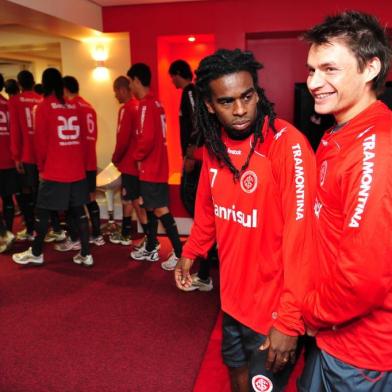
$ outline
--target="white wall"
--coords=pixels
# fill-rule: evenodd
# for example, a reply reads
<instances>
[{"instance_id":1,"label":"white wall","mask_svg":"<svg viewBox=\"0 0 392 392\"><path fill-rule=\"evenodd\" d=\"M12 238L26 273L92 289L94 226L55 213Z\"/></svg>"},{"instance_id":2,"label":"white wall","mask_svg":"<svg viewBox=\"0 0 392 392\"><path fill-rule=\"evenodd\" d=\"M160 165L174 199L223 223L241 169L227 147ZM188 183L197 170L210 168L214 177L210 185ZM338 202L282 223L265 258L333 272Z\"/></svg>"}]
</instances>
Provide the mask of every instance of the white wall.
<instances>
[{"instance_id":1,"label":"white wall","mask_svg":"<svg viewBox=\"0 0 392 392\"><path fill-rule=\"evenodd\" d=\"M63 1L51 0L8 0L11 2L56 17L75 24L84 26L101 31L103 30L102 19L102 10L100 6L89 1L85 0L67 0Z\"/></svg>"},{"instance_id":2,"label":"white wall","mask_svg":"<svg viewBox=\"0 0 392 392\"><path fill-rule=\"evenodd\" d=\"M108 60L104 63L108 67L109 75L109 79L98 81L93 78L93 71L95 67L95 62L90 55L94 44L90 42L81 42L65 39L61 40L62 69L63 75L72 75L78 79L80 86L80 94L93 105L97 112L98 118L98 129L99 133L97 146L98 166L102 168L110 163L115 144L117 117L119 105L114 97L112 86L115 78L120 75L125 75L130 65L130 55L129 38L128 34L118 34L102 35L108 48Z\"/></svg>"}]
</instances>

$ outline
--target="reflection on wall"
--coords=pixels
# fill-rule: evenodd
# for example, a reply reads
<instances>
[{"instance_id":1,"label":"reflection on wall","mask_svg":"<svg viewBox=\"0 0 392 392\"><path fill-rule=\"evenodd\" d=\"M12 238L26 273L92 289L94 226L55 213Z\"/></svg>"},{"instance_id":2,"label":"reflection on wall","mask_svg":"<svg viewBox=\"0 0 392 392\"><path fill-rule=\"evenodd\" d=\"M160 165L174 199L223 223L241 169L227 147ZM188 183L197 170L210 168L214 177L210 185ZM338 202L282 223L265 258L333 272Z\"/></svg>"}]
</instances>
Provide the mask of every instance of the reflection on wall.
<instances>
[{"instance_id":1,"label":"reflection on wall","mask_svg":"<svg viewBox=\"0 0 392 392\"><path fill-rule=\"evenodd\" d=\"M213 35L191 35L196 39L192 42L188 41L189 35L180 35L176 36L162 36L158 38L157 46L158 64L158 75L159 97L165 109L167 120L167 140L169 156L169 184L179 184L182 163L179 132L179 121L178 119L181 94L181 90L176 90L168 73L169 66L174 60L183 59L189 63L193 71L197 68L201 59L215 51L215 39Z\"/></svg>"}]
</instances>

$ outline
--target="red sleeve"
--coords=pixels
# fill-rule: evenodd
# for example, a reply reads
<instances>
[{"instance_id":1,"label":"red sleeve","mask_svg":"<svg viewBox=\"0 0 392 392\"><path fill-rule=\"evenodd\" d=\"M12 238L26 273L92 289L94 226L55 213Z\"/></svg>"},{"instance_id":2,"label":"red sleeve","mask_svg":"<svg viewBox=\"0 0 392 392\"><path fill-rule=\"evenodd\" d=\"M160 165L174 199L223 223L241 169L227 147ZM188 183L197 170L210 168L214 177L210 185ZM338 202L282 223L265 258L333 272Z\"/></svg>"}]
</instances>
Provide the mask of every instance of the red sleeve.
<instances>
[{"instance_id":1,"label":"red sleeve","mask_svg":"<svg viewBox=\"0 0 392 392\"><path fill-rule=\"evenodd\" d=\"M34 137L34 145L38 170L39 172L43 171L47 154L49 142L49 135L47 131L47 126L49 123L48 112L47 114L46 108L42 103L34 108L34 126L35 130Z\"/></svg>"},{"instance_id":2,"label":"red sleeve","mask_svg":"<svg viewBox=\"0 0 392 392\"><path fill-rule=\"evenodd\" d=\"M88 162L88 157L89 155L87 137L88 133L87 122L87 117L88 111L87 111L80 106L76 105L77 109L77 113L80 127L80 141L83 153L83 157L85 170L87 170Z\"/></svg>"},{"instance_id":3,"label":"red sleeve","mask_svg":"<svg viewBox=\"0 0 392 392\"><path fill-rule=\"evenodd\" d=\"M199 256L206 258L208 252L211 248L215 241L216 236L215 231L215 218L211 193L210 180L206 160L204 160L198 185L195 209L195 217L190 236L189 237L183 249L182 256L192 259L194 259Z\"/></svg>"},{"instance_id":4,"label":"red sleeve","mask_svg":"<svg viewBox=\"0 0 392 392\"><path fill-rule=\"evenodd\" d=\"M199 147L195 149L193 155L194 159L197 160L202 161L203 159L203 147Z\"/></svg>"},{"instance_id":5,"label":"red sleeve","mask_svg":"<svg viewBox=\"0 0 392 392\"><path fill-rule=\"evenodd\" d=\"M316 180L316 166L314 154L305 138L296 130L288 130L286 135L275 141L276 146L273 152L276 158L272 159L273 171L281 193L282 212L284 220L284 224L282 244L282 253L284 268L284 285L278 310L278 317L273 325L282 332L289 335L300 335L304 333L304 324L301 312L302 301L309 288L311 263L315 255L314 218L313 207L315 198Z\"/></svg>"},{"instance_id":6,"label":"red sleeve","mask_svg":"<svg viewBox=\"0 0 392 392\"><path fill-rule=\"evenodd\" d=\"M112 159L113 164L117 165L122 160L124 156L127 151L131 137L132 127L133 120L131 111L124 106L119 110L118 120L118 124L116 142L115 150L113 154Z\"/></svg>"},{"instance_id":7,"label":"red sleeve","mask_svg":"<svg viewBox=\"0 0 392 392\"><path fill-rule=\"evenodd\" d=\"M374 308L382 304L392 285L391 251L392 213L391 196L392 192L391 165L391 144L387 136L373 134L364 138L369 147L375 146L373 151L358 151L358 161L353 163L341 179L341 196L344 201L344 213L345 217L336 257L336 265L333 271L333 276L327 276L306 296L303 307L303 314L306 322L311 327L315 329L327 328L351 321L368 313ZM368 165L364 165L365 159L369 159ZM366 205L362 208L364 200Z\"/></svg>"},{"instance_id":8,"label":"red sleeve","mask_svg":"<svg viewBox=\"0 0 392 392\"><path fill-rule=\"evenodd\" d=\"M23 137L22 132L22 128L20 124L17 107L17 102L15 101L11 104L9 104L10 128L10 132L11 152L13 160L17 161L21 161L22 157Z\"/></svg>"},{"instance_id":9,"label":"red sleeve","mask_svg":"<svg viewBox=\"0 0 392 392\"><path fill-rule=\"evenodd\" d=\"M137 143L135 152L134 157L136 161L143 161L149 154L152 150L154 139L155 119L153 107L154 106L144 103L139 106L138 118L137 135Z\"/></svg>"}]
</instances>

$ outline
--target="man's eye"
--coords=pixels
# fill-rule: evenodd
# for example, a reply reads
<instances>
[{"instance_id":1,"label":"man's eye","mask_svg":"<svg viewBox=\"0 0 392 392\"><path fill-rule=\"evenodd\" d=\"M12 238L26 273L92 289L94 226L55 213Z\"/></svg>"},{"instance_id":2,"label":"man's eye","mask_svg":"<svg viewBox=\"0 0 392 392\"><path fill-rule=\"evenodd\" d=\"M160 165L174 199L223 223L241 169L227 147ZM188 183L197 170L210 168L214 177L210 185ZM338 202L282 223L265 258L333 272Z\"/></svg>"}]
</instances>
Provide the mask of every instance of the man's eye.
<instances>
[{"instance_id":1,"label":"man's eye","mask_svg":"<svg viewBox=\"0 0 392 392\"><path fill-rule=\"evenodd\" d=\"M251 100L253 96L253 93L249 93L251 94L247 94L244 98L244 101L247 102Z\"/></svg>"}]
</instances>

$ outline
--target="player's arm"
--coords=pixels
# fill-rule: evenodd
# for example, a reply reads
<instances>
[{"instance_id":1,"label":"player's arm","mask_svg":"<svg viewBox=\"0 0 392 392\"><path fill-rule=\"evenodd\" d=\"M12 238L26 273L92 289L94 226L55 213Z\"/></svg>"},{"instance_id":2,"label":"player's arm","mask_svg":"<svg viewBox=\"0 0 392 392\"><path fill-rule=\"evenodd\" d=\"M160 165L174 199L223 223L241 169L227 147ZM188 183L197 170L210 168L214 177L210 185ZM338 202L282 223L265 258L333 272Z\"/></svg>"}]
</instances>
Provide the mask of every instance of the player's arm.
<instances>
[{"instance_id":1,"label":"player's arm","mask_svg":"<svg viewBox=\"0 0 392 392\"><path fill-rule=\"evenodd\" d=\"M42 104L38 104L40 105L34 107L33 115L35 132L34 133L34 147L35 151L38 170L39 172L43 171L48 150L48 141L49 135L47 131L47 126L49 122L49 115L47 112L47 108Z\"/></svg>"},{"instance_id":2,"label":"player's arm","mask_svg":"<svg viewBox=\"0 0 392 392\"><path fill-rule=\"evenodd\" d=\"M156 122L156 116L154 116L154 112L153 108L151 104L144 103L140 104L138 112L138 120L136 144L136 149L134 155L135 161L143 161L150 153L152 151L156 136L156 127L160 128L161 132L165 133L166 131L165 117L164 113L161 115L159 123Z\"/></svg>"},{"instance_id":3,"label":"player's arm","mask_svg":"<svg viewBox=\"0 0 392 392\"><path fill-rule=\"evenodd\" d=\"M215 222L213 206L211 194L211 187L214 186L214 178L217 174L217 170L211 174L209 167L204 159L199 181L196 198L194 223L193 224L190 235L183 249L182 257L175 270L175 277L177 286L181 289L188 287L192 284L189 270L195 258L199 256L205 258L215 241L216 237L215 230Z\"/></svg>"},{"instance_id":4,"label":"player's arm","mask_svg":"<svg viewBox=\"0 0 392 392\"><path fill-rule=\"evenodd\" d=\"M301 302L308 287L310 263L314 257L313 247L314 243L313 204L315 195L316 167L314 154L306 140L297 132L289 132L276 141L271 153L271 159L274 175L281 193L281 201L284 224L282 243L282 250L284 281L284 285L278 310L278 316L273 325L266 340L261 349L268 349L266 368L276 372L281 370L288 361L294 362L298 336L304 334L304 325L301 313Z\"/></svg>"},{"instance_id":5,"label":"player's arm","mask_svg":"<svg viewBox=\"0 0 392 392\"><path fill-rule=\"evenodd\" d=\"M14 103L9 105L9 117L10 133L11 151L12 157L16 164L17 170L20 171L21 169L22 152L23 142L22 128L20 124L20 121L18 113L17 104L15 101Z\"/></svg>"},{"instance_id":6,"label":"player's arm","mask_svg":"<svg viewBox=\"0 0 392 392\"><path fill-rule=\"evenodd\" d=\"M288 132L276 141L276 147L274 154L281 157L273 161L273 169L281 194L282 211L284 220L284 225L282 243L282 251L284 275L284 288L280 300L277 319L274 324L275 328L288 335L300 335L304 333L304 325L301 312L301 307L304 296L309 288L311 264L315 261L314 211L313 211L316 187L316 166L314 154L304 136L296 131Z\"/></svg>"},{"instance_id":7,"label":"player's arm","mask_svg":"<svg viewBox=\"0 0 392 392\"><path fill-rule=\"evenodd\" d=\"M303 307L303 312L305 320L312 330L329 328L350 322L368 313L374 308L382 304L392 285L391 252L392 209L391 204L392 185L390 171L391 164L389 136L369 133L363 137L362 146L357 155L357 160L340 179L346 219L343 226L333 276L326 277L306 296Z\"/></svg>"},{"instance_id":8,"label":"player's arm","mask_svg":"<svg viewBox=\"0 0 392 392\"><path fill-rule=\"evenodd\" d=\"M132 119L129 110L125 107L121 107L118 118L118 124L115 149L112 157L112 161L115 165L119 163L123 158L127 150L130 138L131 131L132 125Z\"/></svg>"}]
</instances>

